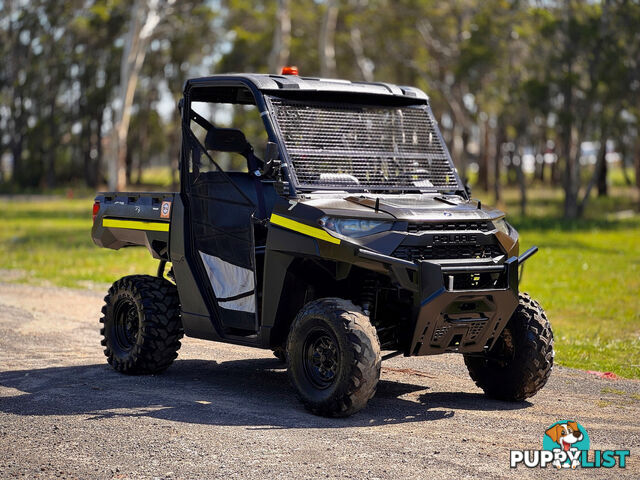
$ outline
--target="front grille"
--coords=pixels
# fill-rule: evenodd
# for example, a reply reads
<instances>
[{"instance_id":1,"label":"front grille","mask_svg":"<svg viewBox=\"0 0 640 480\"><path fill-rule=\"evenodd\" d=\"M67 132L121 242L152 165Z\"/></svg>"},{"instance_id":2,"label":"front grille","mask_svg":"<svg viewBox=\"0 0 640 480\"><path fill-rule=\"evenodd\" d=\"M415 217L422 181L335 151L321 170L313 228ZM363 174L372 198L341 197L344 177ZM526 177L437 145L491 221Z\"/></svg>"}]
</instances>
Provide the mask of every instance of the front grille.
<instances>
[{"instance_id":1,"label":"front grille","mask_svg":"<svg viewBox=\"0 0 640 480\"><path fill-rule=\"evenodd\" d=\"M488 222L426 222L422 223L408 223L408 233L418 233L426 231L479 231L486 232L492 230L492 225Z\"/></svg>"},{"instance_id":2,"label":"front grille","mask_svg":"<svg viewBox=\"0 0 640 480\"><path fill-rule=\"evenodd\" d=\"M486 321L482 321L478 322L474 322L469 325L467 333L467 338L470 340L476 338L482 331L486 324Z\"/></svg>"},{"instance_id":3,"label":"front grille","mask_svg":"<svg viewBox=\"0 0 640 480\"><path fill-rule=\"evenodd\" d=\"M449 326L445 324L445 325L442 326L436 329L434 332L432 339L433 342L438 342L441 338L445 336L449 329Z\"/></svg>"},{"instance_id":4,"label":"front grille","mask_svg":"<svg viewBox=\"0 0 640 480\"><path fill-rule=\"evenodd\" d=\"M465 337L464 336L465 341L470 341L476 338L482 331L486 325L486 320L481 320L483 321L474 322L466 324L467 329ZM432 337L431 342L436 344L441 342L447 334L451 328L456 328L452 325L446 323L434 330ZM456 325L460 327L460 324Z\"/></svg>"},{"instance_id":5,"label":"front grille","mask_svg":"<svg viewBox=\"0 0 640 480\"><path fill-rule=\"evenodd\" d=\"M276 126L280 131L289 157L293 165L293 175L301 188L346 188L372 191L434 189L455 189L460 188L453 166L436 126L432 113L427 105L399 106L379 106L296 101L268 96L267 101L276 118Z\"/></svg>"},{"instance_id":6,"label":"front grille","mask_svg":"<svg viewBox=\"0 0 640 480\"><path fill-rule=\"evenodd\" d=\"M392 254L394 257L410 261L423 260L462 259L492 258L504 254L497 245L441 245L431 246L427 245L425 246L399 246Z\"/></svg>"}]
</instances>

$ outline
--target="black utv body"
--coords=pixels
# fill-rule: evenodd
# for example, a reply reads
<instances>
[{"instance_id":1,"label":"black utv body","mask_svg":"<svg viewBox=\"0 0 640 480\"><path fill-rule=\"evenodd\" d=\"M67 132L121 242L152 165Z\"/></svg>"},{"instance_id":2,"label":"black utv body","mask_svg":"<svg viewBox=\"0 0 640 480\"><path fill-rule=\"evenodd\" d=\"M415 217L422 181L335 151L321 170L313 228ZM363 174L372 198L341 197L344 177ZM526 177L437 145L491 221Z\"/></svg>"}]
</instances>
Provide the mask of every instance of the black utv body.
<instances>
[{"instance_id":1,"label":"black utv body","mask_svg":"<svg viewBox=\"0 0 640 480\"><path fill-rule=\"evenodd\" d=\"M462 352L473 380L491 397L518 401L533 395L546 383L553 364L553 338L548 320L539 304L518 290L518 268L536 249L519 256L518 233L504 220L504 214L469 198L456 172L424 92L412 87L278 75L230 74L188 80L181 103L182 139L180 193L100 193L96 198L92 236L97 245L113 249L144 244L161 263L157 276L127 276L112 285L103 307L103 343L110 365L124 373L155 373L166 369L176 357L182 335L270 349L287 364L291 380L306 408L321 415L345 416L362 409L375 392L382 359L398 354L409 356ZM266 137L263 159L259 158L242 130L216 127L204 117L212 104L219 119L221 104L241 115L253 107ZM243 159L238 172L225 171L219 164L233 156ZM171 268L165 280L166 261Z\"/></svg>"}]
</instances>

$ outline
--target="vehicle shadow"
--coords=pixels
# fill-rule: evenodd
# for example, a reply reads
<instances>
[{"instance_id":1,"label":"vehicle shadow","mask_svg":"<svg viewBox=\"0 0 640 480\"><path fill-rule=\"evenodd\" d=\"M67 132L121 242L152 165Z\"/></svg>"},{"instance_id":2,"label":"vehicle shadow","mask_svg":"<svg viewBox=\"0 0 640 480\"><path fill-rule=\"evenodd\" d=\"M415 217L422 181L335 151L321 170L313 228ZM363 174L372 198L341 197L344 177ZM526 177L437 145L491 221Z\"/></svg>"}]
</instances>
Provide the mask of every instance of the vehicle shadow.
<instances>
[{"instance_id":1,"label":"vehicle shadow","mask_svg":"<svg viewBox=\"0 0 640 480\"><path fill-rule=\"evenodd\" d=\"M187 423L238 426L260 429L285 428L334 428L381 425L429 421L453 417L456 410L502 410L529 407L529 402L513 404L491 400L479 393L432 393L426 385L383 380L379 382L377 393L367 408L357 414L345 419L322 418L309 414L296 399L293 389L289 384L285 368L275 359L247 359L221 363L199 360L178 360L165 374L154 376L128 376L116 373L107 365L89 365L0 372L0 386L9 388L0 394L0 412L25 416L87 415L89 420L119 417L149 417Z\"/></svg>"}]
</instances>

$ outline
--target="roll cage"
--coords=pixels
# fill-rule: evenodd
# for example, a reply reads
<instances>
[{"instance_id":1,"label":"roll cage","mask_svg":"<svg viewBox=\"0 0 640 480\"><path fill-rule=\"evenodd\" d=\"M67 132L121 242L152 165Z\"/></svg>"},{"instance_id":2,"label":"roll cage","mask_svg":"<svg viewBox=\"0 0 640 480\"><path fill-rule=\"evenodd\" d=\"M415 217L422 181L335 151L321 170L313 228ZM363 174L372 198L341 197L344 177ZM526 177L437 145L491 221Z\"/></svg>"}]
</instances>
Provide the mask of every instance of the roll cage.
<instances>
[{"instance_id":1,"label":"roll cage","mask_svg":"<svg viewBox=\"0 0 640 480\"><path fill-rule=\"evenodd\" d=\"M277 192L284 196L294 198L301 194L309 193L321 190L368 193L452 193L467 197L464 187L456 172L437 125L431 130L442 147L440 151L442 167L446 167L447 183L438 185L419 184L407 185L363 186L354 182L348 183L326 184L322 182L311 185L296 174L290 148L285 137L291 132L284 132L278 120L275 104L283 100L289 104L356 105L423 109L432 120L427 94L413 87L403 87L382 83L352 82L280 75L260 75L256 74L238 75L231 74L193 79L186 83L181 104L183 135L188 141L183 143L183 159L189 158L189 152L184 148L199 149L218 170L223 171L206 150L214 145L202 145L192 133L189 122L194 121L208 132L217 132L219 141L226 135L237 137L240 132L216 127L192 110L191 105L194 101L214 103L253 104L259 111L268 137L267 158L263 161L255 156L252 148L245 151L233 150L246 156L249 174L254 178L257 191L261 189L259 179L271 178L275 183ZM182 190L187 191L189 187L187 183L189 164L183 161L181 165ZM263 205L258 205L260 218L264 218Z\"/></svg>"}]
</instances>

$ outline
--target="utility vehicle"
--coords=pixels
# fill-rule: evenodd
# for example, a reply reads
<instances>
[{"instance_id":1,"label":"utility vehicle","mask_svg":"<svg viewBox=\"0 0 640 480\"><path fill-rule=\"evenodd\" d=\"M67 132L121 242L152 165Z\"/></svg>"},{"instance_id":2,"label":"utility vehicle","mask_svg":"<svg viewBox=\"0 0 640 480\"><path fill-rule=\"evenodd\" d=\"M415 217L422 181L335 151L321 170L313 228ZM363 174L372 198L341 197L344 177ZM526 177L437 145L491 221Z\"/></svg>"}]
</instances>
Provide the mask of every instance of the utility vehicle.
<instances>
[{"instance_id":1,"label":"utility vehicle","mask_svg":"<svg viewBox=\"0 0 640 480\"><path fill-rule=\"evenodd\" d=\"M144 245L159 262L157 276L133 275L115 281L104 301L101 335L108 361L117 371L129 374L161 373L176 357L182 335L267 349L287 363L290 380L306 408L319 415L347 416L363 408L376 391L382 360L395 355L414 356L461 352L472 379L488 396L517 402L535 394L547 382L553 363L553 335L541 305L519 290L519 266L538 249L533 248L519 256L518 234L500 212L471 199L456 171L430 107L428 96L418 88L287 75L227 74L187 80L180 105L182 133L179 193L106 192L95 197L92 237L97 245L113 249Z\"/></svg>"}]
</instances>

